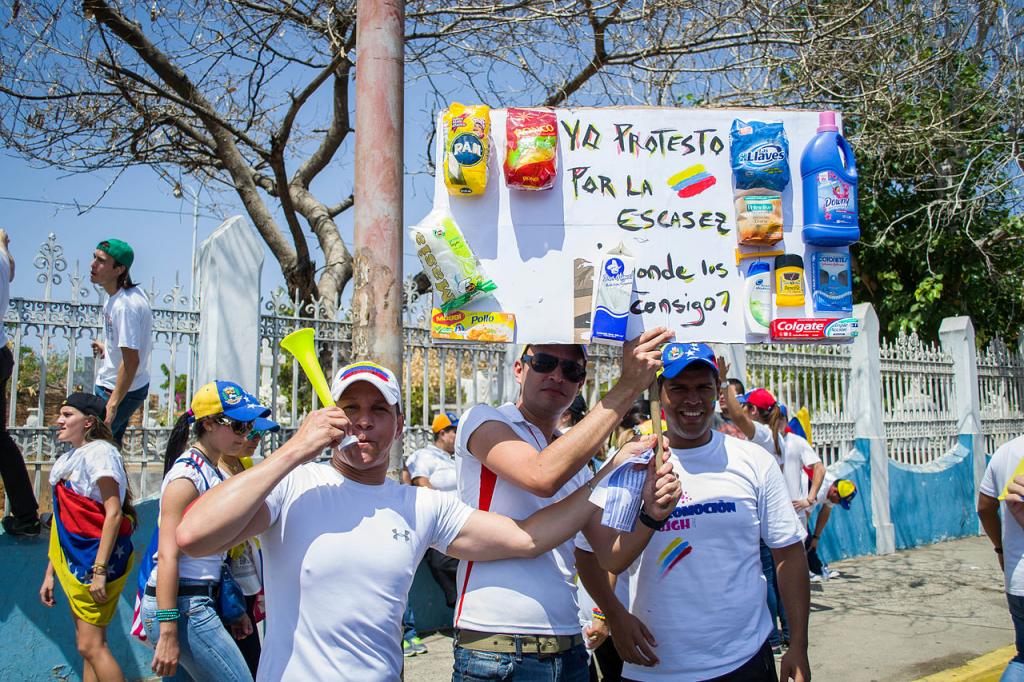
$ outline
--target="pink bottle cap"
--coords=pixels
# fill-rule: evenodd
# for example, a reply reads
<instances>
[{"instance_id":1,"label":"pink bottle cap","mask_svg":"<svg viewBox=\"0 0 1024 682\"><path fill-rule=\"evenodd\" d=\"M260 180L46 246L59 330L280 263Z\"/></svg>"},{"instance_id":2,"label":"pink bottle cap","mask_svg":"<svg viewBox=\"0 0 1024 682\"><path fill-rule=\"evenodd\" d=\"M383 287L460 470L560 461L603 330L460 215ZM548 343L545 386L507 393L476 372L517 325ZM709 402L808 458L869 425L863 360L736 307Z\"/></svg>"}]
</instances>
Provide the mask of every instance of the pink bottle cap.
<instances>
[{"instance_id":1,"label":"pink bottle cap","mask_svg":"<svg viewBox=\"0 0 1024 682\"><path fill-rule=\"evenodd\" d=\"M819 125L816 132L838 132L839 129L836 123L835 112L829 111L819 113Z\"/></svg>"}]
</instances>

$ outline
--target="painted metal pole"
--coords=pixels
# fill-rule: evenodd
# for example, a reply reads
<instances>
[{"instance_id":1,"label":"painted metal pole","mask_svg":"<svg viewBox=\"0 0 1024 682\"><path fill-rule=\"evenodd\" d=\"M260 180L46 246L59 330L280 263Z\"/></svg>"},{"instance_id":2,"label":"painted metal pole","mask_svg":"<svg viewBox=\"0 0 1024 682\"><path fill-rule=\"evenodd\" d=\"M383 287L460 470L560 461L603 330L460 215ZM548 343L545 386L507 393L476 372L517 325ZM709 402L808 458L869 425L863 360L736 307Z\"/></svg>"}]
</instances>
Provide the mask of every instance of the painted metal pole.
<instances>
[{"instance_id":1,"label":"painted metal pole","mask_svg":"<svg viewBox=\"0 0 1024 682\"><path fill-rule=\"evenodd\" d=\"M398 0L358 0L357 12L355 186L354 193L354 289L352 305L352 339L353 359L373 360L389 368L399 377L403 377L402 364L403 331L402 326L403 161L404 87L404 3ZM392 449L389 470L394 475L400 470L402 446L400 438Z\"/></svg>"}]
</instances>

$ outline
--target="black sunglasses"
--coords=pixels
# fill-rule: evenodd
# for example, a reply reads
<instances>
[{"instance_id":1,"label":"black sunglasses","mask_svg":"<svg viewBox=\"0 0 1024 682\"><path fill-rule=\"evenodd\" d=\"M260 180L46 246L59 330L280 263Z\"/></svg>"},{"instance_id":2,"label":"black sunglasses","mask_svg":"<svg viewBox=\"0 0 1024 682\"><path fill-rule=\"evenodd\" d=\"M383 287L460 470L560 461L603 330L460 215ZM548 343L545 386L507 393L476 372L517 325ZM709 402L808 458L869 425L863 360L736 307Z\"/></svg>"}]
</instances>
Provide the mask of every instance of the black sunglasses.
<instances>
[{"instance_id":1,"label":"black sunglasses","mask_svg":"<svg viewBox=\"0 0 1024 682\"><path fill-rule=\"evenodd\" d=\"M563 359L547 353L535 353L522 355L522 361L526 363L535 371L541 374L547 374L553 372L555 368L560 366L564 378L570 382L577 383L584 380L586 376L586 365L573 360Z\"/></svg>"},{"instance_id":2,"label":"black sunglasses","mask_svg":"<svg viewBox=\"0 0 1024 682\"><path fill-rule=\"evenodd\" d=\"M218 424L230 427L235 434L242 436L248 435L251 431L254 423L253 421L248 421L244 422L232 419L224 415L220 415L213 418L213 421Z\"/></svg>"}]
</instances>

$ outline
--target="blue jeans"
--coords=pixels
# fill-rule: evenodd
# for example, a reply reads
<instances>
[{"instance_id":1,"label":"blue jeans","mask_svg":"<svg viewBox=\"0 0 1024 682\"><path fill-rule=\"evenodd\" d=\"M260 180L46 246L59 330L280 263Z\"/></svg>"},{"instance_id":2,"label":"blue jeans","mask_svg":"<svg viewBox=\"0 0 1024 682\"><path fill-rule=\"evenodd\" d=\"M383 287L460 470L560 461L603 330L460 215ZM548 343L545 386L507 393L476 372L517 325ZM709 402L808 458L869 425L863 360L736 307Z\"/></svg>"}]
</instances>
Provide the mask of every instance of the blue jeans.
<instances>
[{"instance_id":1,"label":"blue jeans","mask_svg":"<svg viewBox=\"0 0 1024 682\"><path fill-rule=\"evenodd\" d=\"M252 676L243 656L215 610L213 600L207 596L178 596L177 607L181 614L178 621L179 661L175 676L162 678L179 682L252 682ZM159 623L154 616L157 606L155 597L144 594L141 612L147 637L155 646L159 639ZM182 579L180 584L202 584L197 581Z\"/></svg>"},{"instance_id":2,"label":"blue jeans","mask_svg":"<svg viewBox=\"0 0 1024 682\"><path fill-rule=\"evenodd\" d=\"M762 541L760 545L760 555L763 573L767 582L767 602L772 622L772 631L768 639L770 646L775 647L789 640L789 634L782 603L778 589L774 559L770 548ZM777 623L782 626L781 638Z\"/></svg>"},{"instance_id":3,"label":"blue jeans","mask_svg":"<svg viewBox=\"0 0 1024 682\"><path fill-rule=\"evenodd\" d=\"M148 394L149 384L127 393L118 405L111 428L113 434L119 448L122 444L124 434L131 416L143 405ZM94 388L94 394L108 401L113 391L97 384Z\"/></svg>"},{"instance_id":4,"label":"blue jeans","mask_svg":"<svg viewBox=\"0 0 1024 682\"><path fill-rule=\"evenodd\" d=\"M588 654L582 643L564 653L545 655L522 653L500 653L471 650L456 646L454 652L454 669L452 682L480 682L496 680L513 680L517 682L589 682Z\"/></svg>"},{"instance_id":5,"label":"blue jeans","mask_svg":"<svg viewBox=\"0 0 1024 682\"><path fill-rule=\"evenodd\" d=\"M402 618L403 638L406 641L411 643L413 639L419 637L415 627L414 615L412 609L411 598L407 601L407 606Z\"/></svg>"},{"instance_id":6,"label":"blue jeans","mask_svg":"<svg viewBox=\"0 0 1024 682\"><path fill-rule=\"evenodd\" d=\"M1000 682L1024 682L1024 597L1011 594L1007 594L1008 605L1015 632L1016 656L1011 660L1000 678Z\"/></svg>"}]
</instances>

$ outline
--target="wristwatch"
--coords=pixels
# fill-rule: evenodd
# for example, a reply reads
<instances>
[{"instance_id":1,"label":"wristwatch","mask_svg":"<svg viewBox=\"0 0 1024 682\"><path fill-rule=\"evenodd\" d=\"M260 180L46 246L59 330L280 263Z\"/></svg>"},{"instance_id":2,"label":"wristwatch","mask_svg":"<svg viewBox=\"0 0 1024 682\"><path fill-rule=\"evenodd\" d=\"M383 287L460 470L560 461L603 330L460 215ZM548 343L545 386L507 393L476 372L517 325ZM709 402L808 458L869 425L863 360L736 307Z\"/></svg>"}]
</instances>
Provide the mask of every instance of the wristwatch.
<instances>
[{"instance_id":1,"label":"wristwatch","mask_svg":"<svg viewBox=\"0 0 1024 682\"><path fill-rule=\"evenodd\" d=\"M638 517L641 523L650 528L657 531L662 529L668 521L668 517L661 520L657 520L648 515L643 509L641 509Z\"/></svg>"}]
</instances>

